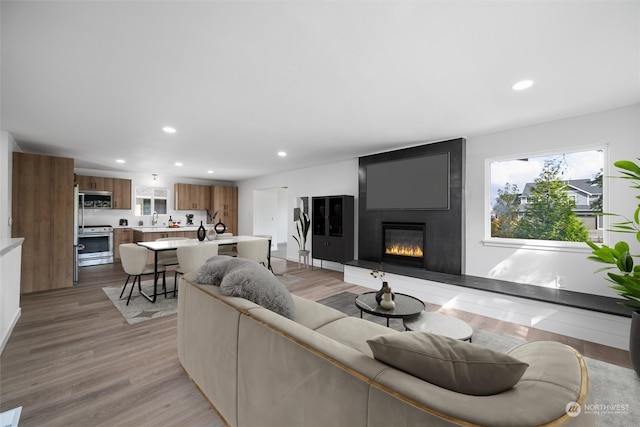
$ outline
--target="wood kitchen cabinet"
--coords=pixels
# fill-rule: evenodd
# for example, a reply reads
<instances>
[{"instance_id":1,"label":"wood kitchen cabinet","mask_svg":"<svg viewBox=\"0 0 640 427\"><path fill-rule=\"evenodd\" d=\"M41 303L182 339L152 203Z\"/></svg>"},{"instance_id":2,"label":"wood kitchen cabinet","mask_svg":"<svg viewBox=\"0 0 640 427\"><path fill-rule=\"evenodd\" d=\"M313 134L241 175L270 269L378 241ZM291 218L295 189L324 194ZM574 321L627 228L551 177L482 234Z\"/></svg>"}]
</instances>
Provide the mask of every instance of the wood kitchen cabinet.
<instances>
[{"instance_id":1,"label":"wood kitchen cabinet","mask_svg":"<svg viewBox=\"0 0 640 427\"><path fill-rule=\"evenodd\" d=\"M339 195L341 196L312 197L312 258L344 263L354 259L354 196Z\"/></svg>"},{"instance_id":2,"label":"wood kitchen cabinet","mask_svg":"<svg viewBox=\"0 0 640 427\"><path fill-rule=\"evenodd\" d=\"M134 243L133 236L133 230L130 228L114 228L114 261L119 261L121 257L120 256L119 248L120 244L127 243Z\"/></svg>"},{"instance_id":3,"label":"wood kitchen cabinet","mask_svg":"<svg viewBox=\"0 0 640 427\"><path fill-rule=\"evenodd\" d=\"M216 212L219 212L213 222L217 224L220 220L226 227L226 232L232 233L236 235L238 234L238 188L234 186L223 186L215 185L210 187L210 205L209 210L212 215Z\"/></svg>"},{"instance_id":4,"label":"wood kitchen cabinet","mask_svg":"<svg viewBox=\"0 0 640 427\"><path fill-rule=\"evenodd\" d=\"M184 238L189 239L194 239L197 235L197 231L193 230L178 231L162 232L142 232L137 230L133 230L133 242L145 242L154 241L161 238L176 237Z\"/></svg>"},{"instance_id":5,"label":"wood kitchen cabinet","mask_svg":"<svg viewBox=\"0 0 640 427\"><path fill-rule=\"evenodd\" d=\"M130 179L125 179L113 178L113 202L112 209L131 209L132 198L131 181Z\"/></svg>"},{"instance_id":6,"label":"wood kitchen cabinet","mask_svg":"<svg viewBox=\"0 0 640 427\"><path fill-rule=\"evenodd\" d=\"M87 176L76 175L76 183L78 186L80 191L107 191L112 192L113 196L112 203L112 209L131 209L131 179L125 179L105 177Z\"/></svg>"},{"instance_id":7,"label":"wood kitchen cabinet","mask_svg":"<svg viewBox=\"0 0 640 427\"><path fill-rule=\"evenodd\" d=\"M73 286L74 251L73 246L74 224L73 220L75 207L73 194L74 180L74 159L13 152L12 198L12 222L11 233L12 237L25 237L22 249L21 284L21 293L27 293Z\"/></svg>"},{"instance_id":8,"label":"wood kitchen cabinet","mask_svg":"<svg viewBox=\"0 0 640 427\"><path fill-rule=\"evenodd\" d=\"M101 191L113 191L113 178L90 176L84 176L76 175L76 182L78 186L80 191L86 190Z\"/></svg>"},{"instance_id":9,"label":"wood kitchen cabinet","mask_svg":"<svg viewBox=\"0 0 640 427\"><path fill-rule=\"evenodd\" d=\"M177 210L206 210L209 205L209 186L203 185L176 183L174 186L174 208Z\"/></svg>"}]
</instances>

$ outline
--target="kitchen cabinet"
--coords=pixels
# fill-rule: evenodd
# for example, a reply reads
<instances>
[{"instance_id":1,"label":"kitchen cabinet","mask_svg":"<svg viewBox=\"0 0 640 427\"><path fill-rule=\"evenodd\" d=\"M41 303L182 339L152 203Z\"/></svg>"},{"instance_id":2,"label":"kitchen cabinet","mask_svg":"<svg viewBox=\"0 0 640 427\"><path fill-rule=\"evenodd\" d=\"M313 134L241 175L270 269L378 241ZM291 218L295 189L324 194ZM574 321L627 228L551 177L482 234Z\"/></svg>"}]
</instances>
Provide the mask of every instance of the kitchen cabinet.
<instances>
[{"instance_id":1,"label":"kitchen cabinet","mask_svg":"<svg viewBox=\"0 0 640 427\"><path fill-rule=\"evenodd\" d=\"M112 178L106 177L86 176L76 175L76 183L78 186L80 191L107 191L113 193L112 205L112 209L131 209L131 180L129 179Z\"/></svg>"},{"instance_id":2,"label":"kitchen cabinet","mask_svg":"<svg viewBox=\"0 0 640 427\"><path fill-rule=\"evenodd\" d=\"M101 191L113 191L113 178L102 177L88 176L84 176L76 175L76 182L78 186L80 191L86 190Z\"/></svg>"},{"instance_id":3,"label":"kitchen cabinet","mask_svg":"<svg viewBox=\"0 0 640 427\"><path fill-rule=\"evenodd\" d=\"M197 230L184 230L174 229L177 231L166 231L148 232L144 232L137 230L133 230L133 242L145 242L154 241L161 238L175 237L179 237L189 239L193 239L197 238Z\"/></svg>"},{"instance_id":4,"label":"kitchen cabinet","mask_svg":"<svg viewBox=\"0 0 640 427\"><path fill-rule=\"evenodd\" d=\"M22 249L21 282L21 293L27 293L73 286L74 251L73 247L74 225L74 165L73 159L13 152L12 198L12 222L11 231L12 237L25 237Z\"/></svg>"},{"instance_id":5,"label":"kitchen cabinet","mask_svg":"<svg viewBox=\"0 0 640 427\"><path fill-rule=\"evenodd\" d=\"M113 202L112 209L131 209L132 198L131 181L130 179L123 179L113 178Z\"/></svg>"},{"instance_id":6,"label":"kitchen cabinet","mask_svg":"<svg viewBox=\"0 0 640 427\"><path fill-rule=\"evenodd\" d=\"M133 236L133 230L130 228L114 228L114 238L113 242L114 248L114 261L119 261L120 259L119 245L125 243L134 243Z\"/></svg>"},{"instance_id":7,"label":"kitchen cabinet","mask_svg":"<svg viewBox=\"0 0 640 427\"><path fill-rule=\"evenodd\" d=\"M312 197L312 258L344 263L354 259L354 196L339 195L341 196Z\"/></svg>"},{"instance_id":8,"label":"kitchen cabinet","mask_svg":"<svg viewBox=\"0 0 640 427\"><path fill-rule=\"evenodd\" d=\"M215 185L210 187L210 205L209 210L212 215L216 212L219 212L213 222L217 224L220 220L226 227L226 232L232 233L236 235L238 234L238 188L234 186L223 186Z\"/></svg>"},{"instance_id":9,"label":"kitchen cabinet","mask_svg":"<svg viewBox=\"0 0 640 427\"><path fill-rule=\"evenodd\" d=\"M177 210L206 210L209 205L209 186L203 185L176 183L174 186L174 208Z\"/></svg>"}]
</instances>

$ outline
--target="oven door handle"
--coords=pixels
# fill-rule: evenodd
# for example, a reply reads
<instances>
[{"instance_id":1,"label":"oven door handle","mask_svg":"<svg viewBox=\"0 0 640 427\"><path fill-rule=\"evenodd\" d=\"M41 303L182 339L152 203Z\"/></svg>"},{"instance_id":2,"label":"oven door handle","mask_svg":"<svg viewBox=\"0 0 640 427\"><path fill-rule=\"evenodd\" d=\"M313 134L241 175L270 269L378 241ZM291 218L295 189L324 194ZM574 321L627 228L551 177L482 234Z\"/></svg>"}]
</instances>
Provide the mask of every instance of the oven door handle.
<instances>
[{"instance_id":1,"label":"oven door handle","mask_svg":"<svg viewBox=\"0 0 640 427\"><path fill-rule=\"evenodd\" d=\"M77 245L78 251L84 250L85 249L85 245L81 244L79 244Z\"/></svg>"},{"instance_id":2,"label":"oven door handle","mask_svg":"<svg viewBox=\"0 0 640 427\"><path fill-rule=\"evenodd\" d=\"M103 233L89 233L85 232L78 237L83 238L102 237L111 237L112 233L105 232Z\"/></svg>"}]
</instances>

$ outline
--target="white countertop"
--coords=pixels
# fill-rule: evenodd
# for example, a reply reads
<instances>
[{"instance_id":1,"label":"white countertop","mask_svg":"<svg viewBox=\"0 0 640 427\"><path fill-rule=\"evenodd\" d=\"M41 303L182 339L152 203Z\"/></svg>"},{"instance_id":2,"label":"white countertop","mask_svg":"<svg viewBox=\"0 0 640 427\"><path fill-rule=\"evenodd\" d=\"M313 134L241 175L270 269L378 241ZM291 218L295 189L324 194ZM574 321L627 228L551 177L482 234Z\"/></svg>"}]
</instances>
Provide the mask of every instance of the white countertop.
<instances>
[{"instance_id":1,"label":"white countertop","mask_svg":"<svg viewBox=\"0 0 640 427\"><path fill-rule=\"evenodd\" d=\"M144 233L159 232L167 232L190 231L197 231L200 226L182 226L177 228L173 228L162 226L151 226L123 227L126 228L130 228L137 231Z\"/></svg>"},{"instance_id":2,"label":"white countertop","mask_svg":"<svg viewBox=\"0 0 640 427\"><path fill-rule=\"evenodd\" d=\"M24 238L8 238L4 239L0 239L0 257L23 244Z\"/></svg>"},{"instance_id":3,"label":"white countertop","mask_svg":"<svg viewBox=\"0 0 640 427\"><path fill-rule=\"evenodd\" d=\"M170 240L166 240L146 242L137 242L138 245L146 247L154 251L162 251L176 249L179 247L188 246L213 244L224 245L231 245L243 241L265 240L261 237L251 236L234 236L227 238L218 238L210 240L206 239L202 242L197 239Z\"/></svg>"}]
</instances>

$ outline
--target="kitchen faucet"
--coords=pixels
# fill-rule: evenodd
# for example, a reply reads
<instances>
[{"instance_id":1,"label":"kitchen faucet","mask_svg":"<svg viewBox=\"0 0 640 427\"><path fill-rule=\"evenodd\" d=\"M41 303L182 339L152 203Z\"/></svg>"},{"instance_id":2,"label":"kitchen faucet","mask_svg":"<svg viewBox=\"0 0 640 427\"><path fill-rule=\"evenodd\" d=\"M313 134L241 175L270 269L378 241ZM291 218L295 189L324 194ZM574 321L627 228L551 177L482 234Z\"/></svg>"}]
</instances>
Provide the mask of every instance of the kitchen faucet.
<instances>
[{"instance_id":1,"label":"kitchen faucet","mask_svg":"<svg viewBox=\"0 0 640 427\"><path fill-rule=\"evenodd\" d=\"M155 210L152 215L152 225L153 225L157 224L158 220L158 214Z\"/></svg>"}]
</instances>

